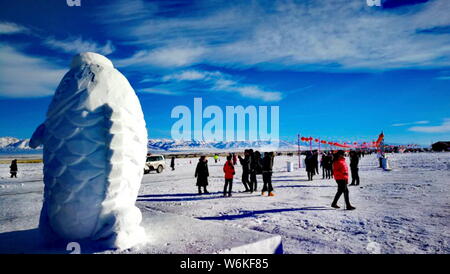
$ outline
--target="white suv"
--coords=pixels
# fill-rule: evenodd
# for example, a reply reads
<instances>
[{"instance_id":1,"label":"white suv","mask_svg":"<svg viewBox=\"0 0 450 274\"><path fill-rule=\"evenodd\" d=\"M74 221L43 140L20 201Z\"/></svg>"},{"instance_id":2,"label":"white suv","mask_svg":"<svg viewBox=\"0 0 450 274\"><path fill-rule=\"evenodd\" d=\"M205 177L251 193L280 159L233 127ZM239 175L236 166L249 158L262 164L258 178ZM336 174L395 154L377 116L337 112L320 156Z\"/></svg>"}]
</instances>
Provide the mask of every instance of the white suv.
<instances>
[{"instance_id":1,"label":"white suv","mask_svg":"<svg viewBox=\"0 0 450 274\"><path fill-rule=\"evenodd\" d=\"M154 154L147 156L147 158L146 163L144 169L144 174L148 174L151 171L156 170L157 173L161 173L166 167L166 163L163 155L159 155Z\"/></svg>"}]
</instances>

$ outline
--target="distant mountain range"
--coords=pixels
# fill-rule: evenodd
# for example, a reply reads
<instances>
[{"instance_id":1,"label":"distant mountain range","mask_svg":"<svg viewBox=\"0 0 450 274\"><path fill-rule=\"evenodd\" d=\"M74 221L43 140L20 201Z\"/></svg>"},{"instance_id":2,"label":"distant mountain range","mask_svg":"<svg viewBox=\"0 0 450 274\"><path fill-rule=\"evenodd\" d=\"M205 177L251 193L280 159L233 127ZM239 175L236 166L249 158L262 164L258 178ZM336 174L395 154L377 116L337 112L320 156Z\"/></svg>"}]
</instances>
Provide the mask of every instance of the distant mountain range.
<instances>
[{"instance_id":1,"label":"distant mountain range","mask_svg":"<svg viewBox=\"0 0 450 274\"><path fill-rule=\"evenodd\" d=\"M227 142L223 141L219 142L201 142L193 140L183 141L168 139L149 139L148 144L148 151L153 152L165 153L172 152L184 152L229 151L242 151L243 149L250 148L264 150L297 150L297 145L293 142L281 141L277 144L274 144L268 141L231 141ZM35 149L29 148L29 139L20 139L12 137L0 137L0 153L30 153L34 152L39 153L42 151L42 147ZM302 149L306 149L306 147L302 147Z\"/></svg>"}]
</instances>

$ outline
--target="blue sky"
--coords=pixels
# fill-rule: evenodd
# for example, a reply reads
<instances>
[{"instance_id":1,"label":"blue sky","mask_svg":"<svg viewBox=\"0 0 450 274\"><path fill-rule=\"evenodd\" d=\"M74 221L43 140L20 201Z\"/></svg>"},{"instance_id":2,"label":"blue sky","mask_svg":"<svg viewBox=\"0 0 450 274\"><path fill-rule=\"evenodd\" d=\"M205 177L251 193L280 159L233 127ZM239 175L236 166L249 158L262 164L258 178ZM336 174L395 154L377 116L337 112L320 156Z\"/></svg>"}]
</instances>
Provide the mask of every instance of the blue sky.
<instances>
[{"instance_id":1,"label":"blue sky","mask_svg":"<svg viewBox=\"0 0 450 274\"><path fill-rule=\"evenodd\" d=\"M450 138L450 0L400 0L382 1L382 7L369 7L364 0L256 1L147 1L140 0L110 1L81 0L81 7L69 7L65 0L1 1L0 26L0 136L30 137L36 126L43 122L52 94L66 71L73 55L85 51L94 51L106 55L129 80L140 98L151 138L170 138L170 128L176 120L170 118L171 109L178 105L193 106L194 97L203 97L203 105L218 105L224 109L228 105L272 105L280 107L280 138L292 141L298 133L341 141L374 140L380 131L384 130L387 142L429 144L433 141Z\"/></svg>"}]
</instances>

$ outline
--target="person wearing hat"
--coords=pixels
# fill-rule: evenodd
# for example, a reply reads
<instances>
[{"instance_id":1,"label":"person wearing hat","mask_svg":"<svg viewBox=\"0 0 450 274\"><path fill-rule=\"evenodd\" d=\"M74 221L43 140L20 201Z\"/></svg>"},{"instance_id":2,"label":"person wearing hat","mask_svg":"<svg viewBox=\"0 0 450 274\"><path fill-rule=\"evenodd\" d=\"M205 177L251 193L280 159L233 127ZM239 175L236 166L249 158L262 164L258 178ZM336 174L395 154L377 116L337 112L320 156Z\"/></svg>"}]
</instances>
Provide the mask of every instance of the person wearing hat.
<instances>
[{"instance_id":1,"label":"person wearing hat","mask_svg":"<svg viewBox=\"0 0 450 274\"><path fill-rule=\"evenodd\" d=\"M334 177L337 183L338 187L337 192L333 201L331 207L336 208L341 208L336 204L343 193L345 201L347 210L354 210L355 208L350 204L349 195L349 191L347 187L349 175L348 177L348 167L345 160L345 151L339 150L335 155L335 160L333 163L333 169Z\"/></svg>"}]
</instances>

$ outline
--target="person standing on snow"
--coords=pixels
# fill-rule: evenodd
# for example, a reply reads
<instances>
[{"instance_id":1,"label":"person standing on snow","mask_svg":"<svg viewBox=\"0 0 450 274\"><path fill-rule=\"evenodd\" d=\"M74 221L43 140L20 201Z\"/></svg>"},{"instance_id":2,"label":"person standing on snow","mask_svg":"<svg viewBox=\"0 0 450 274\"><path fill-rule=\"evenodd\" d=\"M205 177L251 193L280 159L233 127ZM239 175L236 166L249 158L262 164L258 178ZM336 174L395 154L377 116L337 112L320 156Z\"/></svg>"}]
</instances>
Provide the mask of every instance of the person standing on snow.
<instances>
[{"instance_id":1,"label":"person standing on snow","mask_svg":"<svg viewBox=\"0 0 450 274\"><path fill-rule=\"evenodd\" d=\"M340 150L335 154L335 160L333 163L333 169L334 177L338 185L338 189L334 199L332 203L331 207L336 208L340 208L337 203L342 193L344 194L345 201L347 210L351 210L356 209L350 203L349 196L349 192L347 187L348 181L348 168L345 159L344 155L344 151Z\"/></svg>"},{"instance_id":2,"label":"person standing on snow","mask_svg":"<svg viewBox=\"0 0 450 274\"><path fill-rule=\"evenodd\" d=\"M268 196L276 196L273 192L272 179L272 174L274 158L274 153L272 152L266 152L262 161L262 169L263 183L264 183L261 196L264 196L265 192L268 191Z\"/></svg>"},{"instance_id":3,"label":"person standing on snow","mask_svg":"<svg viewBox=\"0 0 450 274\"><path fill-rule=\"evenodd\" d=\"M17 161L15 158L14 160L12 160L10 167L10 171L11 177L9 178L13 178L13 177L17 178L17 174L18 170Z\"/></svg>"},{"instance_id":4,"label":"person standing on snow","mask_svg":"<svg viewBox=\"0 0 450 274\"><path fill-rule=\"evenodd\" d=\"M207 190L209 172L207 162L206 156L201 156L197 165L195 172L195 177L197 178L197 182L198 190L199 194L202 194L201 187L203 187L205 195L206 194L210 193Z\"/></svg>"},{"instance_id":5,"label":"person standing on snow","mask_svg":"<svg viewBox=\"0 0 450 274\"><path fill-rule=\"evenodd\" d=\"M319 159L318 161L319 154L317 150L316 149L313 153L313 160L312 160L314 167L314 172L315 174L313 175L319 175Z\"/></svg>"},{"instance_id":6,"label":"person standing on snow","mask_svg":"<svg viewBox=\"0 0 450 274\"><path fill-rule=\"evenodd\" d=\"M327 158L325 154L322 154L320 162L320 166L322 169L322 179L325 179L326 177L326 158Z\"/></svg>"},{"instance_id":7,"label":"person standing on snow","mask_svg":"<svg viewBox=\"0 0 450 274\"><path fill-rule=\"evenodd\" d=\"M233 162L234 167L237 163L237 157L235 153L232 153L233 161Z\"/></svg>"},{"instance_id":8,"label":"person standing on snow","mask_svg":"<svg viewBox=\"0 0 450 274\"><path fill-rule=\"evenodd\" d=\"M175 170L175 157L173 156L172 155L170 167L172 168L172 171Z\"/></svg>"},{"instance_id":9,"label":"person standing on snow","mask_svg":"<svg viewBox=\"0 0 450 274\"><path fill-rule=\"evenodd\" d=\"M253 152L252 150L251 157L251 164L250 183L250 188L251 192L256 191L257 189L257 174L261 174L261 155L259 151L258 151Z\"/></svg>"},{"instance_id":10,"label":"person standing on snow","mask_svg":"<svg viewBox=\"0 0 450 274\"><path fill-rule=\"evenodd\" d=\"M314 158L312 154L312 152L308 151L305 158L305 162L306 170L308 177L308 181L312 181L313 180L314 172L315 174Z\"/></svg>"},{"instance_id":11,"label":"person standing on snow","mask_svg":"<svg viewBox=\"0 0 450 274\"><path fill-rule=\"evenodd\" d=\"M223 196L226 197L228 192L228 197L230 197L233 195L231 194L232 190L233 178L235 174L235 171L234 166L232 162L232 157L230 154L228 157L227 155L227 160L223 168L225 180Z\"/></svg>"},{"instance_id":12,"label":"person standing on snow","mask_svg":"<svg viewBox=\"0 0 450 274\"><path fill-rule=\"evenodd\" d=\"M355 151L350 151L350 166L352 179L352 183L349 185L359 185L360 181L359 174L358 175L359 167L358 169L359 160L359 156L357 152Z\"/></svg>"},{"instance_id":13,"label":"person standing on snow","mask_svg":"<svg viewBox=\"0 0 450 274\"><path fill-rule=\"evenodd\" d=\"M242 164L242 182L245 188L245 191L243 192L250 192L250 183L249 178L251 161L250 154L248 150L245 150L244 153L244 157L243 159L240 155L238 156L241 166Z\"/></svg>"}]
</instances>

